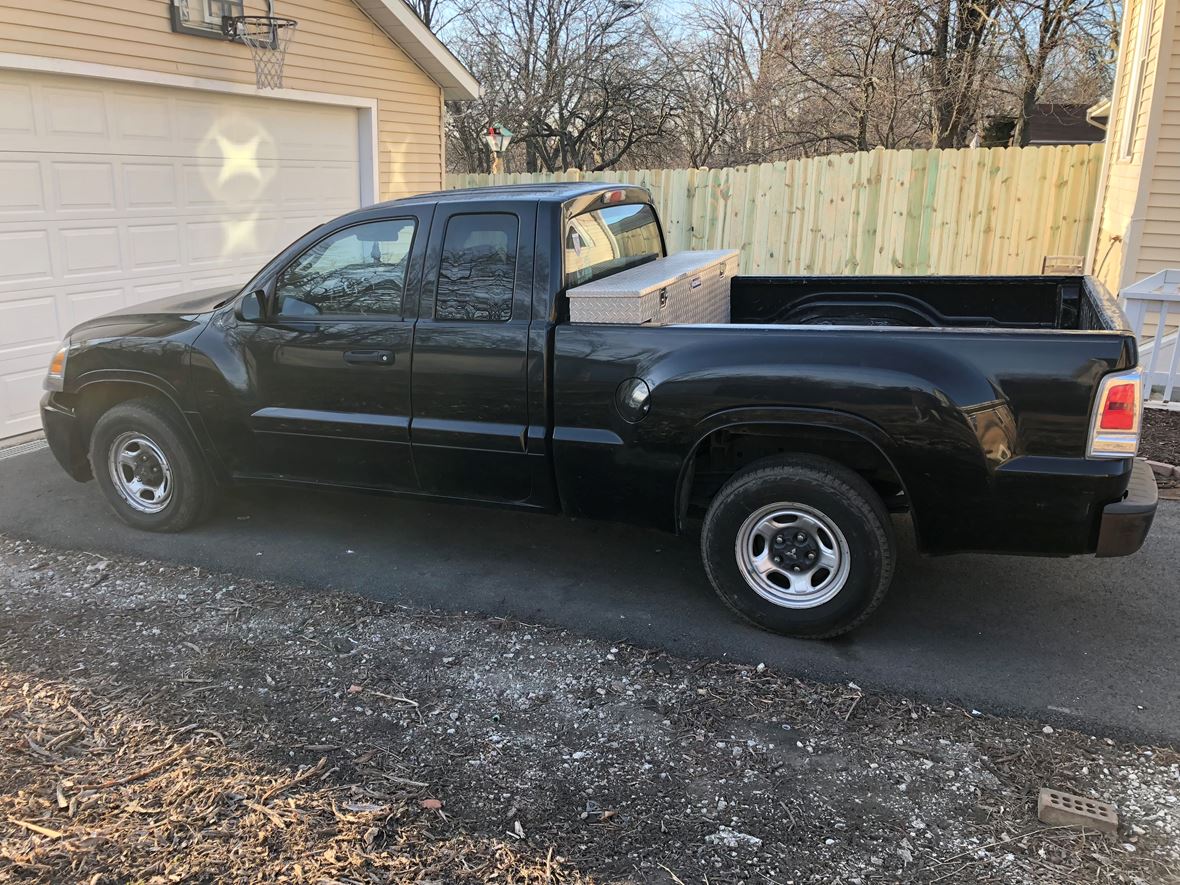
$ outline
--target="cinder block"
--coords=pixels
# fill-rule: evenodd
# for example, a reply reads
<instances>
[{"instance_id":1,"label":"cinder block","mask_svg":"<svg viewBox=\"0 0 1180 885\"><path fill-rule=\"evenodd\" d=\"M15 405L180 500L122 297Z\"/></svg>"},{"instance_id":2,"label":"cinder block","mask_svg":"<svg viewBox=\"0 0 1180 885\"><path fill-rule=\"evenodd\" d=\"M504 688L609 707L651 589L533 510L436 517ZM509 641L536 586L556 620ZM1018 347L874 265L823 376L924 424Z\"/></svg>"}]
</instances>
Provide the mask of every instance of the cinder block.
<instances>
[{"instance_id":1,"label":"cinder block","mask_svg":"<svg viewBox=\"0 0 1180 885\"><path fill-rule=\"evenodd\" d=\"M1156 475L1162 478L1168 478L1177 475L1177 467L1166 463L1150 460L1146 461Z\"/></svg>"},{"instance_id":2,"label":"cinder block","mask_svg":"<svg viewBox=\"0 0 1180 885\"><path fill-rule=\"evenodd\" d=\"M1085 827L1109 833L1117 832L1118 825L1118 815L1114 806L1096 799L1072 794L1050 788L1041 788L1038 798L1038 819L1051 826L1068 826Z\"/></svg>"}]
</instances>

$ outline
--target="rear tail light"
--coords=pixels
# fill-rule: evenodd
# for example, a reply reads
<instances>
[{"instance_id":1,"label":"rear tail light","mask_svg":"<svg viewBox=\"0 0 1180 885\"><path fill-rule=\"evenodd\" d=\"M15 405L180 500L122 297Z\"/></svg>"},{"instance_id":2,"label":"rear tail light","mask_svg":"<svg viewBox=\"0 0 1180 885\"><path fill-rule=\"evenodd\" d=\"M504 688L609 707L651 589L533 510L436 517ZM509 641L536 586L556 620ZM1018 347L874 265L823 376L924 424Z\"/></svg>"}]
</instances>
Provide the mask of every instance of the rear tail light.
<instances>
[{"instance_id":1,"label":"rear tail light","mask_svg":"<svg viewBox=\"0 0 1180 885\"><path fill-rule=\"evenodd\" d=\"M1134 457L1138 449L1142 417L1142 373L1137 369L1107 375L1101 381L1092 417L1087 456L1094 458L1123 458Z\"/></svg>"}]
</instances>

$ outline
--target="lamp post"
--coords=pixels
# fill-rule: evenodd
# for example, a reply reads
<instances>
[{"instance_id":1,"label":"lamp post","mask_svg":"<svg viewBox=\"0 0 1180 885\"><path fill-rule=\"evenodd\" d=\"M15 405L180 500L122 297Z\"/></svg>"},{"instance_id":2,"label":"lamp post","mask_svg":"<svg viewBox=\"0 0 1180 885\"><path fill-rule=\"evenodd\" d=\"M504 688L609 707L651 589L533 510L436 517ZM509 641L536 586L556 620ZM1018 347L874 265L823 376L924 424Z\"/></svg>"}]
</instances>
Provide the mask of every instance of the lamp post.
<instances>
[{"instance_id":1,"label":"lamp post","mask_svg":"<svg viewBox=\"0 0 1180 885\"><path fill-rule=\"evenodd\" d=\"M513 133L505 127L497 125L488 126L485 135L485 139L492 153L492 174L498 174L503 172L502 158L512 139Z\"/></svg>"}]
</instances>

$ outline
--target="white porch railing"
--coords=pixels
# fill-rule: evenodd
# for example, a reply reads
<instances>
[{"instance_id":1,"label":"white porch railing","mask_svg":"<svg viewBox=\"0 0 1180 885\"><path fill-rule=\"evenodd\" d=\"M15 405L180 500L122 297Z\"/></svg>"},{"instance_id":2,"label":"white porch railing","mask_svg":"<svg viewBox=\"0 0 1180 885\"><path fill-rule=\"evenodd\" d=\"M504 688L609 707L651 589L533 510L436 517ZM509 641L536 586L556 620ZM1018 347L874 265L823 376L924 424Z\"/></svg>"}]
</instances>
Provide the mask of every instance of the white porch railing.
<instances>
[{"instance_id":1,"label":"white porch railing","mask_svg":"<svg viewBox=\"0 0 1180 885\"><path fill-rule=\"evenodd\" d=\"M1170 269L1159 272L1125 289L1120 293L1123 309L1139 342L1140 361L1144 370L1145 395L1150 402L1176 403L1180 396L1180 295L1180 269Z\"/></svg>"}]
</instances>

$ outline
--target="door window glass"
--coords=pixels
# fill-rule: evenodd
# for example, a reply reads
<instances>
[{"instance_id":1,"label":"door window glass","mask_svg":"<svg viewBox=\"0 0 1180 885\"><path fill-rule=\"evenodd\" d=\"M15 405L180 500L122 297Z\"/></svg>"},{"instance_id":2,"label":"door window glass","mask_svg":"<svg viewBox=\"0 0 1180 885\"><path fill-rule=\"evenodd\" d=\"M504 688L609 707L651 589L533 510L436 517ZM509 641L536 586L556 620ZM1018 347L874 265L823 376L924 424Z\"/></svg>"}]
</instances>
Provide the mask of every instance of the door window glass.
<instances>
[{"instance_id":1,"label":"door window glass","mask_svg":"<svg viewBox=\"0 0 1180 885\"><path fill-rule=\"evenodd\" d=\"M435 318L442 320L464 320L505 321L511 318L517 259L518 219L514 214L473 214L452 216L446 225L436 293Z\"/></svg>"},{"instance_id":2,"label":"door window glass","mask_svg":"<svg viewBox=\"0 0 1180 885\"><path fill-rule=\"evenodd\" d=\"M276 287L279 315L286 317L317 317L323 315L373 315L401 317L407 266L415 229L414 219L396 219L357 225L338 232L317 242L298 257L282 272Z\"/></svg>"}]
</instances>

